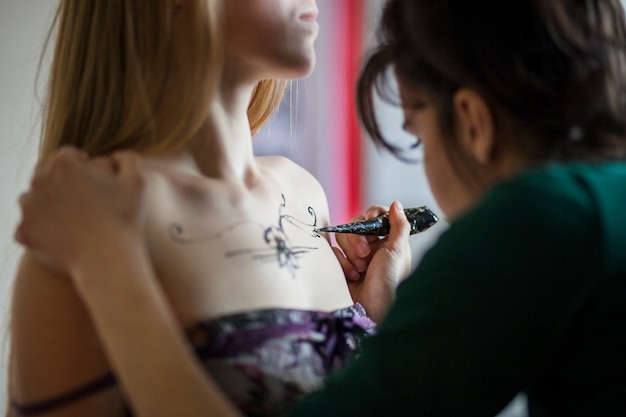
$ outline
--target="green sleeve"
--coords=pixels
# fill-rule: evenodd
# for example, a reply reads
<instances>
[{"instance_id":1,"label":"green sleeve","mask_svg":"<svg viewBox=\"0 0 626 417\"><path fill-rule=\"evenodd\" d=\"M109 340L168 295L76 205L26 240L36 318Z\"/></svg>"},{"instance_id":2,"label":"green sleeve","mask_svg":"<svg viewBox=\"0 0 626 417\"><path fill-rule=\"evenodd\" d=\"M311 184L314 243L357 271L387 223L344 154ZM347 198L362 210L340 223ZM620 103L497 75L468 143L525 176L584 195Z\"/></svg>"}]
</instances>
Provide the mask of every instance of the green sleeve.
<instances>
[{"instance_id":1,"label":"green sleeve","mask_svg":"<svg viewBox=\"0 0 626 417\"><path fill-rule=\"evenodd\" d=\"M598 265L594 227L585 227L595 222L589 202L564 187L551 189L532 183L516 183L498 188L471 213L455 222L426 255L416 271L399 287L396 302L376 335L366 342L361 357L330 378L325 389L306 398L294 408L292 416L402 416L406 415L445 416L495 415L519 392L524 390L536 377L542 366L554 352L559 338L578 306L586 277L593 273L590 265ZM582 257L579 250L582 241L588 249Z\"/></svg>"}]
</instances>

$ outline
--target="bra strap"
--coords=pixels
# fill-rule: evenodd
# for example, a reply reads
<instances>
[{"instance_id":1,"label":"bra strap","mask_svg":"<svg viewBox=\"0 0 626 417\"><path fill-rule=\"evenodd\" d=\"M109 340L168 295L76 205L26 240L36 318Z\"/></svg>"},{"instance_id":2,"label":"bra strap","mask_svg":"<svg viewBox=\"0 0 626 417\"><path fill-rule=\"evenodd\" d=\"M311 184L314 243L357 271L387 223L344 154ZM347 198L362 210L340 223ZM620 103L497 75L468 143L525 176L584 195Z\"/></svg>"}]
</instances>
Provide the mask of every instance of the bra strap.
<instances>
[{"instance_id":1,"label":"bra strap","mask_svg":"<svg viewBox=\"0 0 626 417\"><path fill-rule=\"evenodd\" d=\"M42 401L30 404L23 405L14 400L11 401L12 408L19 416L29 416L52 411L56 409L67 405L70 403L91 395L116 384L116 378L111 372L92 381L73 390Z\"/></svg>"}]
</instances>

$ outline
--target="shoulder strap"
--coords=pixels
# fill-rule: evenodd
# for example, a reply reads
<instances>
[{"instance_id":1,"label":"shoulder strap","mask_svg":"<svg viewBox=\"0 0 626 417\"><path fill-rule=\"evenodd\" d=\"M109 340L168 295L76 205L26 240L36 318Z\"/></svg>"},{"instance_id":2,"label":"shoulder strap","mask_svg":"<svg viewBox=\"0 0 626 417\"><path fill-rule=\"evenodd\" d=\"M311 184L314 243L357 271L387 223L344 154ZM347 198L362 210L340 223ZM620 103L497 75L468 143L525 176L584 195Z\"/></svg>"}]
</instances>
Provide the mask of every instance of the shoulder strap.
<instances>
[{"instance_id":1,"label":"shoulder strap","mask_svg":"<svg viewBox=\"0 0 626 417\"><path fill-rule=\"evenodd\" d=\"M73 390L42 401L30 404L20 404L14 400L11 401L11 405L14 411L20 416L29 416L52 411L56 409L67 405L70 403L91 395L116 384L115 376L111 373L107 374L77 388Z\"/></svg>"}]
</instances>

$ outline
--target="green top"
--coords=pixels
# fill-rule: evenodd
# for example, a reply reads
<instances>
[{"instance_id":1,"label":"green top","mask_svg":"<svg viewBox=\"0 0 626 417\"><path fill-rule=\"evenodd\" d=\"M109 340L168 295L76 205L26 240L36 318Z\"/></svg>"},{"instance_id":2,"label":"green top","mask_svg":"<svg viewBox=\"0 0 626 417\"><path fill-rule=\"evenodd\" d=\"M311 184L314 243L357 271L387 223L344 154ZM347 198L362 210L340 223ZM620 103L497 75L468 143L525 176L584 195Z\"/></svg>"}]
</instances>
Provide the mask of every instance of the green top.
<instances>
[{"instance_id":1,"label":"green top","mask_svg":"<svg viewBox=\"0 0 626 417\"><path fill-rule=\"evenodd\" d=\"M398 289L396 302L376 335L366 342L361 356L330 379L322 392L311 395L297 404L292 416L376 416L491 416L497 414L519 392L527 392L530 416L626 416L626 187L626 163L553 165L521 175L495 187L480 204L453 224L425 256L416 271Z\"/></svg>"}]
</instances>

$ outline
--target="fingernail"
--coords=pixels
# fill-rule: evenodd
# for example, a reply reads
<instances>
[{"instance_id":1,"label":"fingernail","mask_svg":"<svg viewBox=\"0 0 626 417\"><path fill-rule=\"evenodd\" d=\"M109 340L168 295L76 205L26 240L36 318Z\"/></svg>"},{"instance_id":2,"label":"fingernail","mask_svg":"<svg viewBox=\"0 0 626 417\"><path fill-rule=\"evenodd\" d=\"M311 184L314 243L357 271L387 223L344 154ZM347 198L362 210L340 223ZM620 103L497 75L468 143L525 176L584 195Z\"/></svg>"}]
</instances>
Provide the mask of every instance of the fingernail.
<instances>
[{"instance_id":1,"label":"fingernail","mask_svg":"<svg viewBox=\"0 0 626 417\"><path fill-rule=\"evenodd\" d=\"M367 268L367 264L364 260L360 259L359 259L355 261L354 265L357 271L362 272L366 270Z\"/></svg>"},{"instance_id":2,"label":"fingernail","mask_svg":"<svg viewBox=\"0 0 626 417\"><path fill-rule=\"evenodd\" d=\"M349 272L349 277L350 279L355 281L359 279L360 277L360 273L358 271L354 270L353 270Z\"/></svg>"},{"instance_id":3,"label":"fingernail","mask_svg":"<svg viewBox=\"0 0 626 417\"><path fill-rule=\"evenodd\" d=\"M363 257L367 256L369 253L369 245L363 242L361 242L357 245L356 249L358 256Z\"/></svg>"}]
</instances>

